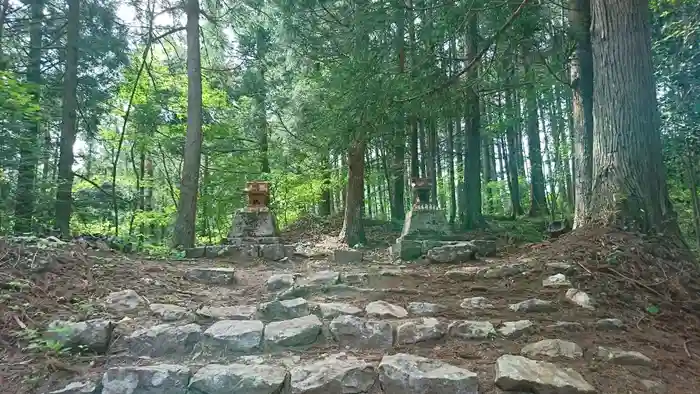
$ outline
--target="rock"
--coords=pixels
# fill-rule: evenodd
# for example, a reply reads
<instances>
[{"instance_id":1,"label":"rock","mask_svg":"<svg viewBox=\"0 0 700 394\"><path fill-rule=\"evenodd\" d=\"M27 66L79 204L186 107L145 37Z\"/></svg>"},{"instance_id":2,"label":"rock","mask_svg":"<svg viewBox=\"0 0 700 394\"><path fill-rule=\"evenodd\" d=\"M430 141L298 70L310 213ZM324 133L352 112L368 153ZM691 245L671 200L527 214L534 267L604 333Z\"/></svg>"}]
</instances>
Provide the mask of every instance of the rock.
<instances>
[{"instance_id":1,"label":"rock","mask_svg":"<svg viewBox=\"0 0 700 394\"><path fill-rule=\"evenodd\" d=\"M472 297L464 299L460 305L461 308L470 309L491 309L495 306L489 302L485 297Z\"/></svg>"},{"instance_id":2,"label":"rock","mask_svg":"<svg viewBox=\"0 0 700 394\"><path fill-rule=\"evenodd\" d=\"M488 268L483 274L483 277L489 279L494 279L510 277L518 275L524 272L528 269L528 265L517 263L515 264L509 264L496 266Z\"/></svg>"},{"instance_id":3,"label":"rock","mask_svg":"<svg viewBox=\"0 0 700 394\"><path fill-rule=\"evenodd\" d=\"M268 291L277 291L287 289L293 286L295 282L295 278L293 274L276 274L269 277L266 283Z\"/></svg>"},{"instance_id":4,"label":"rock","mask_svg":"<svg viewBox=\"0 0 700 394\"><path fill-rule=\"evenodd\" d=\"M473 280L481 274L486 272L487 268L483 267L468 266L459 269L449 270L443 274L450 279L455 280Z\"/></svg>"},{"instance_id":5,"label":"rock","mask_svg":"<svg viewBox=\"0 0 700 394\"><path fill-rule=\"evenodd\" d=\"M338 264L354 264L361 263L363 258L363 252L354 250L343 250L339 249L333 251L333 261Z\"/></svg>"},{"instance_id":6,"label":"rock","mask_svg":"<svg viewBox=\"0 0 700 394\"><path fill-rule=\"evenodd\" d=\"M305 279L304 283L319 286L329 285L333 285L339 283L340 278L340 274L338 272L330 271L320 271Z\"/></svg>"},{"instance_id":7,"label":"rock","mask_svg":"<svg viewBox=\"0 0 700 394\"><path fill-rule=\"evenodd\" d=\"M623 321L619 319L613 318L605 318L597 321L596 326L598 330L608 330L612 331L619 330L623 330L625 327Z\"/></svg>"},{"instance_id":8,"label":"rock","mask_svg":"<svg viewBox=\"0 0 700 394\"><path fill-rule=\"evenodd\" d=\"M133 311L139 308L144 303L144 299L135 291L130 289L119 291L110 293L105 299L104 304L105 309L118 313L124 313Z\"/></svg>"},{"instance_id":9,"label":"rock","mask_svg":"<svg viewBox=\"0 0 700 394\"><path fill-rule=\"evenodd\" d=\"M432 394L441 393L478 394L478 383L477 374L472 372L440 361L412 355L399 353L394 355L387 355L383 357L379 365L379 378L384 394Z\"/></svg>"},{"instance_id":10,"label":"rock","mask_svg":"<svg viewBox=\"0 0 700 394\"><path fill-rule=\"evenodd\" d=\"M349 304L343 303L319 303L317 306L320 314L323 319L327 319L329 320L341 315L352 315L354 316L361 315L363 311L359 308Z\"/></svg>"},{"instance_id":11,"label":"rock","mask_svg":"<svg viewBox=\"0 0 700 394\"><path fill-rule=\"evenodd\" d=\"M88 350L100 354L106 353L109 347L115 325L112 321L103 319L94 319L86 321L76 322L62 321L58 320L51 323L44 334L45 338L51 340L61 343L62 347L77 350Z\"/></svg>"},{"instance_id":12,"label":"rock","mask_svg":"<svg viewBox=\"0 0 700 394\"><path fill-rule=\"evenodd\" d=\"M275 243L273 244L266 244L260 245L260 255L263 259L273 261L280 261L286 257L286 250L284 245L279 243Z\"/></svg>"},{"instance_id":13,"label":"rock","mask_svg":"<svg viewBox=\"0 0 700 394\"><path fill-rule=\"evenodd\" d=\"M290 376L286 369L274 366L260 365L231 364L227 365L211 364L200 368L192 377L189 384L190 392L212 394L227 394L234 393L257 394L289 394L289 384Z\"/></svg>"},{"instance_id":14,"label":"rock","mask_svg":"<svg viewBox=\"0 0 700 394\"><path fill-rule=\"evenodd\" d=\"M476 239L467 242L472 246L478 256L486 257L495 255L497 250L497 246L495 241L491 240L481 239Z\"/></svg>"},{"instance_id":15,"label":"rock","mask_svg":"<svg viewBox=\"0 0 700 394\"><path fill-rule=\"evenodd\" d=\"M257 315L260 320L271 321L278 321L292 319L309 315L310 311L308 302L303 298L295 298L288 300L277 300L261 304L257 311Z\"/></svg>"},{"instance_id":16,"label":"rock","mask_svg":"<svg viewBox=\"0 0 700 394\"><path fill-rule=\"evenodd\" d=\"M201 339L202 335L202 327L196 324L190 324L178 326L168 323L134 331L126 340L130 353L140 356L159 357L167 355L182 355L190 353Z\"/></svg>"},{"instance_id":17,"label":"rock","mask_svg":"<svg viewBox=\"0 0 700 394\"><path fill-rule=\"evenodd\" d=\"M193 315L185 308L177 305L167 304L150 304L149 307L151 311L154 315L159 317L162 321L166 322L182 320L190 318Z\"/></svg>"},{"instance_id":18,"label":"rock","mask_svg":"<svg viewBox=\"0 0 700 394\"><path fill-rule=\"evenodd\" d=\"M545 263L545 266L548 270L553 271L562 271L563 273L567 273L572 271L573 269L573 265L569 263L563 262L548 262L550 263Z\"/></svg>"},{"instance_id":19,"label":"rock","mask_svg":"<svg viewBox=\"0 0 700 394\"><path fill-rule=\"evenodd\" d=\"M495 369L495 383L501 390L540 393L579 394L596 394L596 389L591 385L577 372L569 368L562 368L548 362L531 360L525 357L513 355L503 355L497 359Z\"/></svg>"},{"instance_id":20,"label":"rock","mask_svg":"<svg viewBox=\"0 0 700 394\"><path fill-rule=\"evenodd\" d=\"M603 347L598 347L596 355L599 358L605 361L620 365L636 365L653 367L654 363L650 358L639 352L633 351L626 351L619 349L615 349Z\"/></svg>"},{"instance_id":21,"label":"rock","mask_svg":"<svg viewBox=\"0 0 700 394\"><path fill-rule=\"evenodd\" d=\"M377 373L373 365L369 363L351 356L347 356L343 353L331 355L323 359L315 361L291 369L291 386L293 394L319 394L342 393L369 393L377 384Z\"/></svg>"},{"instance_id":22,"label":"rock","mask_svg":"<svg viewBox=\"0 0 700 394\"><path fill-rule=\"evenodd\" d=\"M365 311L368 317L381 318L397 318L395 319L405 318L409 313L402 307L383 301L374 301L365 306Z\"/></svg>"},{"instance_id":23,"label":"rock","mask_svg":"<svg viewBox=\"0 0 700 394\"><path fill-rule=\"evenodd\" d=\"M437 304L424 302L412 302L408 304L407 309L409 313L415 316L422 316L420 317L433 316L447 310L446 306L441 304Z\"/></svg>"},{"instance_id":24,"label":"rock","mask_svg":"<svg viewBox=\"0 0 700 394\"><path fill-rule=\"evenodd\" d=\"M667 391L666 385L662 382L651 380L641 380L641 383L644 387L647 390L651 393L656 394L665 394Z\"/></svg>"},{"instance_id":25,"label":"rock","mask_svg":"<svg viewBox=\"0 0 700 394\"><path fill-rule=\"evenodd\" d=\"M235 268L214 268L196 267L188 270L185 274L185 279L200 283L215 285L233 285L236 281L235 272Z\"/></svg>"},{"instance_id":26,"label":"rock","mask_svg":"<svg viewBox=\"0 0 700 394\"><path fill-rule=\"evenodd\" d=\"M571 283L564 274L559 273L548 277L544 279L542 285L547 288L571 287Z\"/></svg>"},{"instance_id":27,"label":"rock","mask_svg":"<svg viewBox=\"0 0 700 394\"><path fill-rule=\"evenodd\" d=\"M366 284L369 280L369 274L365 272L346 272L341 276L341 280L343 283L354 284Z\"/></svg>"},{"instance_id":28,"label":"rock","mask_svg":"<svg viewBox=\"0 0 700 394\"><path fill-rule=\"evenodd\" d=\"M86 381L80 382L74 382L69 384L63 388L58 390L52 391L48 394L98 394L101 390L100 386L94 382Z\"/></svg>"},{"instance_id":29,"label":"rock","mask_svg":"<svg viewBox=\"0 0 700 394\"><path fill-rule=\"evenodd\" d=\"M493 325L488 321L459 321L452 323L449 327L449 334L454 337L462 339L474 340L479 339L489 339L496 335L496 331Z\"/></svg>"},{"instance_id":30,"label":"rock","mask_svg":"<svg viewBox=\"0 0 700 394\"><path fill-rule=\"evenodd\" d=\"M393 343L393 329L390 323L383 321L366 320L358 317L346 315L341 315L332 320L329 325L329 329L334 339L342 346L346 346L357 348L388 349L392 347Z\"/></svg>"},{"instance_id":31,"label":"rock","mask_svg":"<svg viewBox=\"0 0 700 394\"><path fill-rule=\"evenodd\" d=\"M511 304L509 307L512 311L519 312L551 312L556 310L555 306L549 301L542 300L534 298L535 299L529 299L515 304Z\"/></svg>"},{"instance_id":32,"label":"rock","mask_svg":"<svg viewBox=\"0 0 700 394\"><path fill-rule=\"evenodd\" d=\"M559 321L545 327L547 328L555 330L569 331L570 332L582 331L586 328L580 323L576 322Z\"/></svg>"},{"instance_id":33,"label":"rock","mask_svg":"<svg viewBox=\"0 0 700 394\"><path fill-rule=\"evenodd\" d=\"M588 294L578 289L570 288L566 293L566 298L575 304L580 306L586 309L593 310L594 308L592 300Z\"/></svg>"},{"instance_id":34,"label":"rock","mask_svg":"<svg viewBox=\"0 0 700 394\"><path fill-rule=\"evenodd\" d=\"M228 306L222 307L204 306L197 310L196 314L201 317L208 319L225 320L251 320L256 316L257 310L257 306L247 305L241 305L237 306Z\"/></svg>"},{"instance_id":35,"label":"rock","mask_svg":"<svg viewBox=\"0 0 700 394\"><path fill-rule=\"evenodd\" d=\"M111 368L105 372L102 381L102 394L187 394L187 388L190 375L189 367L179 365L163 364L157 364L148 366L134 366Z\"/></svg>"},{"instance_id":36,"label":"rock","mask_svg":"<svg viewBox=\"0 0 700 394\"><path fill-rule=\"evenodd\" d=\"M323 324L317 316L313 315L312 315L281 321L269 323L265 328L264 335L265 344L269 347L290 347L311 345L316 341L321 332Z\"/></svg>"},{"instance_id":37,"label":"rock","mask_svg":"<svg viewBox=\"0 0 700 394\"><path fill-rule=\"evenodd\" d=\"M442 322L435 318L425 317L417 320L406 322L398 326L396 336L396 343L400 345L409 344L439 339L447 335L448 327L447 323Z\"/></svg>"},{"instance_id":38,"label":"rock","mask_svg":"<svg viewBox=\"0 0 700 394\"><path fill-rule=\"evenodd\" d=\"M510 338L517 338L531 331L534 323L528 320L521 320L515 321L503 322L501 327L498 330L499 333L504 336Z\"/></svg>"},{"instance_id":39,"label":"rock","mask_svg":"<svg viewBox=\"0 0 700 394\"><path fill-rule=\"evenodd\" d=\"M463 242L453 244L449 244L435 247L427 251L426 257L432 262L439 263L458 263L476 259L475 258L475 248L471 243Z\"/></svg>"},{"instance_id":40,"label":"rock","mask_svg":"<svg viewBox=\"0 0 700 394\"><path fill-rule=\"evenodd\" d=\"M576 343L559 339L546 339L533 343L529 344L521 349L521 355L528 357L543 356L551 358L558 358L579 359L583 357L583 349Z\"/></svg>"},{"instance_id":41,"label":"rock","mask_svg":"<svg viewBox=\"0 0 700 394\"><path fill-rule=\"evenodd\" d=\"M261 346L264 328L264 324L260 321L255 320L251 321L239 320L222 320L215 323L204 332L202 340L203 347L213 352L236 353L248 353L259 350Z\"/></svg>"}]
</instances>

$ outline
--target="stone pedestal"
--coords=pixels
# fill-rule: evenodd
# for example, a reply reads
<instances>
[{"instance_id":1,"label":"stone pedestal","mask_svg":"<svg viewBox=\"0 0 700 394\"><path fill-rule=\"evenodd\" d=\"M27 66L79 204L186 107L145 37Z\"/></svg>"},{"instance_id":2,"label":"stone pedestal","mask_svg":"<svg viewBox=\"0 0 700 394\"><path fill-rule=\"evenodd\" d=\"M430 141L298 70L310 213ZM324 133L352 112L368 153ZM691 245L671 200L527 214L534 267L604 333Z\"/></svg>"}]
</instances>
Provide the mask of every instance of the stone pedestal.
<instances>
[{"instance_id":1,"label":"stone pedestal","mask_svg":"<svg viewBox=\"0 0 700 394\"><path fill-rule=\"evenodd\" d=\"M261 257L267 260L280 260L291 254L281 242L274 214L267 205L269 201L269 186L268 182L255 181L247 183L246 191L248 198L248 206L237 210L234 214L231 228L224 245L194 248L187 253L187 257L209 257L226 256L238 254L245 257L256 258Z\"/></svg>"},{"instance_id":2,"label":"stone pedestal","mask_svg":"<svg viewBox=\"0 0 700 394\"><path fill-rule=\"evenodd\" d=\"M450 240L451 236L450 226L446 218L445 211L430 201L430 190L432 186L428 178L416 178L411 181L414 198L414 204L406 216L401 236L397 240L390 250L392 255L403 260L414 260L425 254L428 250L441 245L446 241Z\"/></svg>"}]
</instances>

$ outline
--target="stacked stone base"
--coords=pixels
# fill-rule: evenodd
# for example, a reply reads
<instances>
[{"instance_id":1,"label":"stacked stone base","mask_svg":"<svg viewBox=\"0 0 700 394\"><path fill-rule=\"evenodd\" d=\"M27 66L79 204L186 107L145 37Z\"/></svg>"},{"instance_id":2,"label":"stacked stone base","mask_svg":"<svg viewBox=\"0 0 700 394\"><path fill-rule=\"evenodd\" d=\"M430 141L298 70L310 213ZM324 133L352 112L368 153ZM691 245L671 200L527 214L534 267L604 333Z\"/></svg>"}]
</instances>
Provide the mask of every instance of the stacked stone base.
<instances>
[{"instance_id":1,"label":"stacked stone base","mask_svg":"<svg viewBox=\"0 0 700 394\"><path fill-rule=\"evenodd\" d=\"M286 257L291 257L293 253L293 245L283 245L277 237L268 237L264 239L258 239L254 241L238 239L229 240L231 244L223 245L209 245L186 249L186 258L206 258L227 257L231 256L249 258L261 258L266 260L277 261L284 259ZM274 242L269 238L273 238L278 241Z\"/></svg>"}]
</instances>

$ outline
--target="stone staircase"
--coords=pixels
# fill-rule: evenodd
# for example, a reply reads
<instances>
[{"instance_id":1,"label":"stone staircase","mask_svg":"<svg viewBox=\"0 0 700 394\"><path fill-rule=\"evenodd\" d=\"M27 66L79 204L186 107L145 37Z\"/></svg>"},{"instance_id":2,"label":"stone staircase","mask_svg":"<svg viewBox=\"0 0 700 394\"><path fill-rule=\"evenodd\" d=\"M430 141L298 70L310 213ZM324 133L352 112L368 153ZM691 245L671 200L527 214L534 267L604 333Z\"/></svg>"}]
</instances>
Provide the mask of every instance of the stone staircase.
<instances>
[{"instance_id":1,"label":"stone staircase","mask_svg":"<svg viewBox=\"0 0 700 394\"><path fill-rule=\"evenodd\" d=\"M49 393L154 394L287 394L378 393L389 394L498 393L580 394L587 393L666 393L667 387L656 362L646 355L655 350L649 346L619 347L633 342L637 334L631 323L599 311L592 297L574 288L567 278L575 268L565 263L551 263L539 272L526 263L488 262L472 266L411 266L369 267L364 270L331 267L299 274L294 272L251 274L236 269L201 266L183 268L182 277L191 282L207 286L208 292L191 294L192 302L182 305L150 302L148 295L129 290L109 294L103 305L114 317L80 322L55 322L50 333L69 346L111 354L99 376L87 376ZM264 301L253 303L240 302L242 298Z\"/></svg>"}]
</instances>

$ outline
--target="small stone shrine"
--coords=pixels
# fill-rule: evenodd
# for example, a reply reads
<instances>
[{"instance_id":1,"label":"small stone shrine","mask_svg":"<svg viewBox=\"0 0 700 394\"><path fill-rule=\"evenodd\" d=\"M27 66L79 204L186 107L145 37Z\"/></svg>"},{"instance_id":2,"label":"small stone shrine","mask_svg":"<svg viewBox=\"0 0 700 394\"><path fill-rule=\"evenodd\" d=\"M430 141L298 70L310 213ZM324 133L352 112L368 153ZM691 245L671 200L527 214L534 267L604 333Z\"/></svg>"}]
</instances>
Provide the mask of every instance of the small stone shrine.
<instances>
[{"instance_id":1,"label":"small stone shrine","mask_svg":"<svg viewBox=\"0 0 700 394\"><path fill-rule=\"evenodd\" d=\"M261 181L247 182L247 186L244 190L248 198L248 206L240 209L234 213L232 226L228 238L229 245L240 249L243 254L253 257L262 257L269 260L279 260L285 257L285 249L281 242L274 215L269 208L269 183Z\"/></svg>"},{"instance_id":2,"label":"small stone shrine","mask_svg":"<svg viewBox=\"0 0 700 394\"><path fill-rule=\"evenodd\" d=\"M392 255L403 260L413 260L424 254L430 249L441 245L452 238L450 228L446 218L445 211L441 209L430 199L432 183L429 178L413 178L411 183L413 196L413 204L405 219L401 236L397 239L395 245L391 249Z\"/></svg>"}]
</instances>

